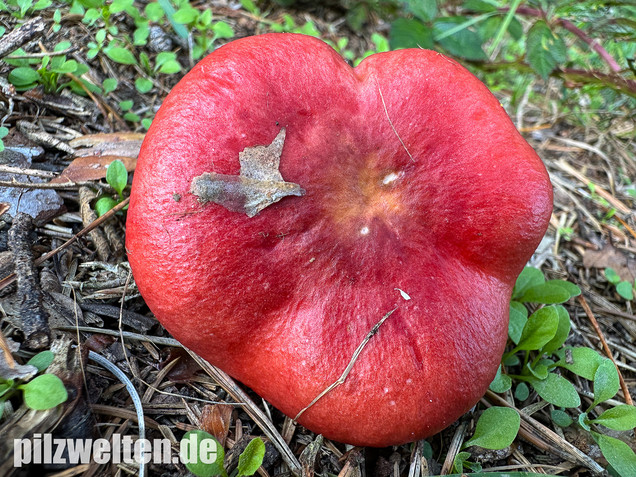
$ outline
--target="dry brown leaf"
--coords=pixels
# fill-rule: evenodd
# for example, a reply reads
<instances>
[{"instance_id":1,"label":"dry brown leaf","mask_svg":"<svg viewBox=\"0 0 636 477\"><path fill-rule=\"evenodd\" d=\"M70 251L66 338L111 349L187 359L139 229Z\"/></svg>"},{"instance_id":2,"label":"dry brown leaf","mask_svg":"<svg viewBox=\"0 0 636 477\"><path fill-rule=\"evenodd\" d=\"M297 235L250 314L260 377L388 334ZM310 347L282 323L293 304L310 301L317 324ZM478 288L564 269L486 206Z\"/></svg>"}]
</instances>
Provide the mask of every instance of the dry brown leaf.
<instances>
[{"instance_id":1,"label":"dry brown leaf","mask_svg":"<svg viewBox=\"0 0 636 477\"><path fill-rule=\"evenodd\" d=\"M285 181L279 171L279 165L285 139L285 128L283 128L269 146L260 146L248 147L239 153L240 172L238 176L213 173L205 173L192 179L190 192L197 196L201 203L213 202L220 205L233 212L245 213L248 217L252 217L265 208L287 196L303 196L306 192L297 184Z\"/></svg>"},{"instance_id":2,"label":"dry brown leaf","mask_svg":"<svg viewBox=\"0 0 636 477\"><path fill-rule=\"evenodd\" d=\"M135 169L137 160L136 158L114 155L105 155L101 156L91 156L79 157L72 161L60 175L49 182L53 183L80 182L98 180L106 177L106 173L108 165L117 159L123 162L127 171L131 172Z\"/></svg>"},{"instance_id":3,"label":"dry brown leaf","mask_svg":"<svg viewBox=\"0 0 636 477\"><path fill-rule=\"evenodd\" d=\"M69 143L76 151L77 156L96 156L109 155L130 157L137 158L141 144L144 138L144 134L120 132L119 133L86 135L72 140Z\"/></svg>"},{"instance_id":4,"label":"dry brown leaf","mask_svg":"<svg viewBox=\"0 0 636 477\"><path fill-rule=\"evenodd\" d=\"M598 268L600 269L611 268L620 276L622 280L629 281L633 283L636 277L636 261L626 253L608 243L600 250L587 250L583 256L583 264L585 268Z\"/></svg>"},{"instance_id":5,"label":"dry brown leaf","mask_svg":"<svg viewBox=\"0 0 636 477\"><path fill-rule=\"evenodd\" d=\"M205 405L202 410L200 421L201 428L215 437L223 447L229 431L233 409L233 406L228 404L214 404L212 405Z\"/></svg>"}]
</instances>

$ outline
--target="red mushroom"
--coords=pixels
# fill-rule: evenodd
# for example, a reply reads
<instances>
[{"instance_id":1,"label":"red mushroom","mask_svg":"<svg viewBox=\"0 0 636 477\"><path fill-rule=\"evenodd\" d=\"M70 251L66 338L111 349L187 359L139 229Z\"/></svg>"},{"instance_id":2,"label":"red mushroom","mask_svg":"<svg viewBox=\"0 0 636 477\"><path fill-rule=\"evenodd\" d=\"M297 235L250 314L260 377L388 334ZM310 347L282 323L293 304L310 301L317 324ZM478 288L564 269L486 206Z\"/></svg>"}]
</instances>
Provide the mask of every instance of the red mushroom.
<instances>
[{"instance_id":1,"label":"red mushroom","mask_svg":"<svg viewBox=\"0 0 636 477\"><path fill-rule=\"evenodd\" d=\"M411 49L373 55L353 69L322 41L302 35L269 34L233 41L202 60L168 95L145 138L135 174L127 225L127 250L137 284L149 307L167 330L185 345L248 386L299 423L334 440L359 445L384 446L422 439L446 427L479 401L495 374L506 343L509 301L514 281L545 233L552 207L551 185L541 160L516 130L498 101L481 82L456 62L434 51Z\"/></svg>"}]
</instances>

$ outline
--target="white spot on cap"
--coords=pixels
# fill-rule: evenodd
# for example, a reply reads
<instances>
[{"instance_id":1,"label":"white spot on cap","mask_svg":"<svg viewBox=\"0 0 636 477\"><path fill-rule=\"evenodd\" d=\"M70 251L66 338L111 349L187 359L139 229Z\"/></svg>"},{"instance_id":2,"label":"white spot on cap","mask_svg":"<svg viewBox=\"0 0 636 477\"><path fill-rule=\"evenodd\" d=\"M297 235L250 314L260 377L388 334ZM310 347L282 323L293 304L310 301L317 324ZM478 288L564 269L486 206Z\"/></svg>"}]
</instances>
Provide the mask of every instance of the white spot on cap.
<instances>
[{"instance_id":1,"label":"white spot on cap","mask_svg":"<svg viewBox=\"0 0 636 477\"><path fill-rule=\"evenodd\" d=\"M402 298L406 301L412 300L411 299L411 297L404 291L399 288L395 288L393 289L399 291L400 294Z\"/></svg>"},{"instance_id":2,"label":"white spot on cap","mask_svg":"<svg viewBox=\"0 0 636 477\"><path fill-rule=\"evenodd\" d=\"M410 384L412 383L412 379L410 378L409 377L406 381L406 384Z\"/></svg>"},{"instance_id":3,"label":"white spot on cap","mask_svg":"<svg viewBox=\"0 0 636 477\"><path fill-rule=\"evenodd\" d=\"M390 405L392 406L396 405L396 402L392 400L391 402L390 400Z\"/></svg>"},{"instance_id":4,"label":"white spot on cap","mask_svg":"<svg viewBox=\"0 0 636 477\"><path fill-rule=\"evenodd\" d=\"M360 234L363 235L368 235L370 231L370 229L366 226L365 226L360 230Z\"/></svg>"},{"instance_id":5,"label":"white spot on cap","mask_svg":"<svg viewBox=\"0 0 636 477\"><path fill-rule=\"evenodd\" d=\"M389 392L389 388L387 387L384 388L384 393L388 393Z\"/></svg>"},{"instance_id":6,"label":"white spot on cap","mask_svg":"<svg viewBox=\"0 0 636 477\"><path fill-rule=\"evenodd\" d=\"M382 183L384 185L386 185L398 179L399 175L397 173L393 172L392 172L388 174L383 178Z\"/></svg>"}]
</instances>

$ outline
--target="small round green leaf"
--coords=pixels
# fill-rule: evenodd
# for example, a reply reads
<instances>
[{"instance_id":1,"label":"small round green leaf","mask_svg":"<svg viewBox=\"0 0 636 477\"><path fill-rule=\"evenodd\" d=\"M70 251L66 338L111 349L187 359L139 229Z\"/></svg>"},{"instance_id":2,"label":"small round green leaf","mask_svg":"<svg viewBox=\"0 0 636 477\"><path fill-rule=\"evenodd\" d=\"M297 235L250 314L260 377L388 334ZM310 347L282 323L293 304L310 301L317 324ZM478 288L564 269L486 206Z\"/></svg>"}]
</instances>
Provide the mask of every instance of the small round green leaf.
<instances>
[{"instance_id":1,"label":"small round green leaf","mask_svg":"<svg viewBox=\"0 0 636 477\"><path fill-rule=\"evenodd\" d=\"M38 373L44 371L53 362L54 358L54 353L49 350L45 350L37 354L30 359L26 364L34 366L38 369Z\"/></svg>"},{"instance_id":2,"label":"small round green leaf","mask_svg":"<svg viewBox=\"0 0 636 477\"><path fill-rule=\"evenodd\" d=\"M570 426L573 422L573 420L565 411L557 409L553 409L551 412L551 418L553 422L559 426L564 428Z\"/></svg>"},{"instance_id":3,"label":"small round green leaf","mask_svg":"<svg viewBox=\"0 0 636 477\"><path fill-rule=\"evenodd\" d=\"M562 303L568 300L571 296L570 291L559 285L555 285L555 281L551 281L529 288L519 300L523 302L528 302L546 304L553 304Z\"/></svg>"},{"instance_id":4,"label":"small round green leaf","mask_svg":"<svg viewBox=\"0 0 636 477\"><path fill-rule=\"evenodd\" d=\"M50 409L66 401L68 396L65 386L59 377L53 374L44 374L37 377L25 384L18 387L23 391L24 402L28 407L35 410L45 410Z\"/></svg>"},{"instance_id":5,"label":"small round green leaf","mask_svg":"<svg viewBox=\"0 0 636 477\"><path fill-rule=\"evenodd\" d=\"M550 403L556 406L566 408L573 408L578 407L581 403L578 393L572 383L561 376L554 373L549 373L546 379L542 380L532 379L530 382L541 398Z\"/></svg>"},{"instance_id":6,"label":"small round green leaf","mask_svg":"<svg viewBox=\"0 0 636 477\"><path fill-rule=\"evenodd\" d=\"M239 458L237 477L246 477L255 474L258 469L262 464L265 453L265 445L260 438L253 438L241 454Z\"/></svg>"},{"instance_id":7,"label":"small round green leaf","mask_svg":"<svg viewBox=\"0 0 636 477\"><path fill-rule=\"evenodd\" d=\"M542 347L542 352L549 355L561 347L565 342L570 332L570 316L566 309L560 305L555 305L554 307L557 312L558 318L558 323L557 330L553 338ZM565 284L569 282L561 282Z\"/></svg>"},{"instance_id":8,"label":"small round green leaf","mask_svg":"<svg viewBox=\"0 0 636 477\"><path fill-rule=\"evenodd\" d=\"M523 329L524 328L528 318L528 310L523 304L517 301L511 301L509 315L509 326L508 331L510 339L517 345L520 341Z\"/></svg>"},{"instance_id":9,"label":"small round green leaf","mask_svg":"<svg viewBox=\"0 0 636 477\"><path fill-rule=\"evenodd\" d=\"M520 274L516 281L513 292L513 299L517 299L523 295L527 289L541 284L545 282L544 274L538 269L533 267L525 267Z\"/></svg>"},{"instance_id":10,"label":"small round green leaf","mask_svg":"<svg viewBox=\"0 0 636 477\"><path fill-rule=\"evenodd\" d=\"M228 23L222 21L218 21L212 26L212 30L217 38L233 38L235 34L232 28Z\"/></svg>"},{"instance_id":11,"label":"small round green leaf","mask_svg":"<svg viewBox=\"0 0 636 477\"><path fill-rule=\"evenodd\" d=\"M622 477L629 477L636 476L636 455L629 445L618 439L594 432L593 431L592 435L598 444L603 455L615 471Z\"/></svg>"},{"instance_id":12,"label":"small round green leaf","mask_svg":"<svg viewBox=\"0 0 636 477\"><path fill-rule=\"evenodd\" d=\"M121 197L123 195L123 191L127 184L128 178L128 173L123 163L119 160L114 160L108 167L106 177L107 182L111 185Z\"/></svg>"},{"instance_id":13,"label":"small round green leaf","mask_svg":"<svg viewBox=\"0 0 636 477\"><path fill-rule=\"evenodd\" d=\"M124 48L120 47L111 47L105 50L106 55L112 60L120 64L133 65L137 63L135 56L128 50Z\"/></svg>"},{"instance_id":14,"label":"small round green leaf","mask_svg":"<svg viewBox=\"0 0 636 477\"><path fill-rule=\"evenodd\" d=\"M103 197L98 199L94 207L96 213L98 217L100 217L116 206L118 203L116 200L110 197Z\"/></svg>"},{"instance_id":15,"label":"small round green leaf","mask_svg":"<svg viewBox=\"0 0 636 477\"><path fill-rule=\"evenodd\" d=\"M40 74L36 71L31 68L27 67L18 67L9 72L8 79L12 84L18 87L24 87L29 86L34 84L40 80Z\"/></svg>"},{"instance_id":16,"label":"small round green leaf","mask_svg":"<svg viewBox=\"0 0 636 477\"><path fill-rule=\"evenodd\" d=\"M107 94L113 91L117 88L118 84L118 83L117 79L113 78L108 78L103 81L102 85L104 92L104 94Z\"/></svg>"},{"instance_id":17,"label":"small round green leaf","mask_svg":"<svg viewBox=\"0 0 636 477\"><path fill-rule=\"evenodd\" d=\"M616 290L619 295L626 300L634 300L633 288L632 284L626 281L622 281L616 285Z\"/></svg>"},{"instance_id":18,"label":"small round green leaf","mask_svg":"<svg viewBox=\"0 0 636 477\"><path fill-rule=\"evenodd\" d=\"M605 268L604 273L608 282L609 282L615 285L619 283L621 280L621 278L616 272L613 268Z\"/></svg>"},{"instance_id":19,"label":"small round green leaf","mask_svg":"<svg viewBox=\"0 0 636 477\"><path fill-rule=\"evenodd\" d=\"M516 410L510 408L498 407L492 407L485 410L480 417L477 423L474 435L465 445L466 447L474 445L493 450L503 449L509 446L514 440L518 432L520 425L520 417Z\"/></svg>"},{"instance_id":20,"label":"small round green leaf","mask_svg":"<svg viewBox=\"0 0 636 477\"><path fill-rule=\"evenodd\" d=\"M594 376L594 399L593 406L605 401L614 397L618 391L620 386L618 372L613 362L606 357L599 365Z\"/></svg>"},{"instance_id":21,"label":"small round green leaf","mask_svg":"<svg viewBox=\"0 0 636 477\"><path fill-rule=\"evenodd\" d=\"M557 366L562 367L588 380L592 381L599 366L604 358L601 356L593 349L584 347L577 347L575 348L567 348L565 351L565 355L561 360L557 362Z\"/></svg>"},{"instance_id":22,"label":"small round green leaf","mask_svg":"<svg viewBox=\"0 0 636 477\"><path fill-rule=\"evenodd\" d=\"M225 457L223 448L213 436L206 432L201 430L194 430L186 432L180 444L180 456L187 469L198 477L210 477L220 475L227 475L223 466L224 457Z\"/></svg>"},{"instance_id":23,"label":"small round green leaf","mask_svg":"<svg viewBox=\"0 0 636 477\"><path fill-rule=\"evenodd\" d=\"M512 385L512 381L510 377L502 373L502 369L501 364L498 369L495 377L491 383L489 387L490 390L496 393L502 393L510 389Z\"/></svg>"},{"instance_id":24,"label":"small round green leaf","mask_svg":"<svg viewBox=\"0 0 636 477\"><path fill-rule=\"evenodd\" d=\"M140 77L135 80L135 86L138 91L143 94L148 92L152 89L153 85L152 81L145 78Z\"/></svg>"},{"instance_id":25,"label":"small round green leaf","mask_svg":"<svg viewBox=\"0 0 636 477\"><path fill-rule=\"evenodd\" d=\"M594 423L599 424L611 429L619 431L627 431L636 428L636 407L632 406L633 405L622 404L607 410L601 414L598 418L593 420Z\"/></svg>"},{"instance_id":26,"label":"small round green leaf","mask_svg":"<svg viewBox=\"0 0 636 477\"><path fill-rule=\"evenodd\" d=\"M553 307L545 307L538 310L530 316L523 330L519 343L515 349L518 350L538 350L555 337L559 323L559 318L557 310Z\"/></svg>"},{"instance_id":27,"label":"small round green leaf","mask_svg":"<svg viewBox=\"0 0 636 477\"><path fill-rule=\"evenodd\" d=\"M515 398L519 401L525 401L529 396L529 389L526 383L522 382L517 385L517 386L514 393Z\"/></svg>"}]
</instances>

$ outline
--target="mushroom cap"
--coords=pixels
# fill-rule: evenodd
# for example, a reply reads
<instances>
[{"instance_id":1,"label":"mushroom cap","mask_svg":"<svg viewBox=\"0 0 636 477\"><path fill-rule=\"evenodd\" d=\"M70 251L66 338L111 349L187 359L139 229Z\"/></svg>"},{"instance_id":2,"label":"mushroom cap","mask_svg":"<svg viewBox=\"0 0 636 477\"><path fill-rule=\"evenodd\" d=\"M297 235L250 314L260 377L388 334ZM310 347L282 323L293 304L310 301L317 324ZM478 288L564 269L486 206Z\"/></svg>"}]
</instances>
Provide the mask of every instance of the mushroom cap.
<instances>
[{"instance_id":1,"label":"mushroom cap","mask_svg":"<svg viewBox=\"0 0 636 477\"><path fill-rule=\"evenodd\" d=\"M342 384L330 390L300 416L298 423L331 439L356 445L385 446L426 438L446 427L477 403L494 377L506 344L510 296L515 280L545 233L552 208L552 191L544 164L517 131L499 102L480 81L458 63L434 51L411 49L371 55L354 69L323 41L296 34L269 34L233 41L212 53L193 68L168 95L146 135L135 172L128 215L126 246L136 283L151 311L176 339L251 388L292 419L343 374L360 344L369 337ZM305 190L303 197L285 197L251 217L215 203L202 203L190 191L193 179L205 173L240 175L239 154L247 148L270 145L284 126L286 133L279 166L281 177ZM371 337L369 332L390 311L394 310Z\"/></svg>"}]
</instances>

